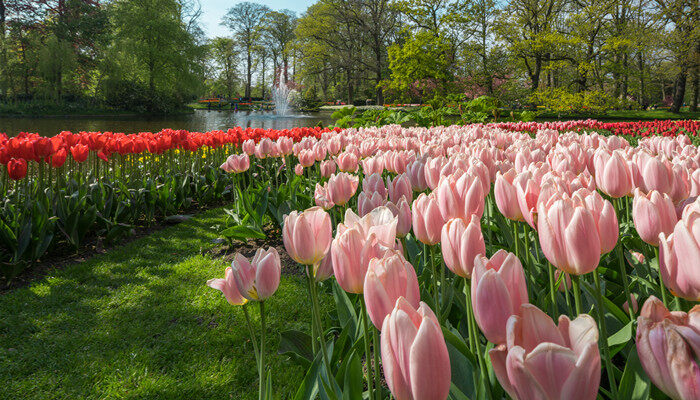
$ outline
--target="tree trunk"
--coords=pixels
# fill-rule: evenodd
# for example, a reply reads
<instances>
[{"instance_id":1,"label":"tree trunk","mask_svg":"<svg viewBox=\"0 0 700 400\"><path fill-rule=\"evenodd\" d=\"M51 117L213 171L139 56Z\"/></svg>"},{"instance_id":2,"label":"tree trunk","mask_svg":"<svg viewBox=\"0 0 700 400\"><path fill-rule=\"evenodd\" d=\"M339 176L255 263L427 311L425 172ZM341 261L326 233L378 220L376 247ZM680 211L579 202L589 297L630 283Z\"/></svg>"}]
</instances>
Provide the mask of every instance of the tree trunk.
<instances>
[{"instance_id":1,"label":"tree trunk","mask_svg":"<svg viewBox=\"0 0 700 400\"><path fill-rule=\"evenodd\" d=\"M6 9L5 5L4 0L0 0L0 99L2 99L6 96L7 80L8 76L5 70L7 63L5 40L6 36L5 31Z\"/></svg>"},{"instance_id":2,"label":"tree trunk","mask_svg":"<svg viewBox=\"0 0 700 400\"><path fill-rule=\"evenodd\" d=\"M638 58L639 78L640 82L639 83L639 97L638 101L642 109L646 109L648 105L646 100L645 93L644 59L643 54L640 50L638 53Z\"/></svg>"},{"instance_id":3,"label":"tree trunk","mask_svg":"<svg viewBox=\"0 0 700 400\"><path fill-rule=\"evenodd\" d=\"M627 53L624 53L622 59L623 69L621 87L621 99L625 100L627 99L628 91L628 77L629 75L627 71L628 71L628 57Z\"/></svg>"},{"instance_id":4,"label":"tree trunk","mask_svg":"<svg viewBox=\"0 0 700 400\"><path fill-rule=\"evenodd\" d=\"M262 60L262 77L261 75L262 81L262 89L261 87L262 96L261 96L264 101L265 97L265 93L266 89L265 82L265 77L266 61L266 57L263 57Z\"/></svg>"},{"instance_id":5,"label":"tree trunk","mask_svg":"<svg viewBox=\"0 0 700 400\"><path fill-rule=\"evenodd\" d=\"M250 47L248 47L247 52L247 62L246 69L247 67L246 74L247 79L246 81L245 96L250 102L251 98L251 91L252 69L252 51Z\"/></svg>"},{"instance_id":6,"label":"tree trunk","mask_svg":"<svg viewBox=\"0 0 700 400\"><path fill-rule=\"evenodd\" d=\"M680 110L684 101L687 77L687 66L681 66L681 70L676 77L674 94L673 99L673 103L670 112L678 113Z\"/></svg>"},{"instance_id":7,"label":"tree trunk","mask_svg":"<svg viewBox=\"0 0 700 400\"><path fill-rule=\"evenodd\" d=\"M690 112L697 112L697 107L699 100L700 91L699 87L700 81L700 76L699 69L700 71L700 66L696 65L694 69L693 76L693 91L692 102L690 105Z\"/></svg>"}]
</instances>

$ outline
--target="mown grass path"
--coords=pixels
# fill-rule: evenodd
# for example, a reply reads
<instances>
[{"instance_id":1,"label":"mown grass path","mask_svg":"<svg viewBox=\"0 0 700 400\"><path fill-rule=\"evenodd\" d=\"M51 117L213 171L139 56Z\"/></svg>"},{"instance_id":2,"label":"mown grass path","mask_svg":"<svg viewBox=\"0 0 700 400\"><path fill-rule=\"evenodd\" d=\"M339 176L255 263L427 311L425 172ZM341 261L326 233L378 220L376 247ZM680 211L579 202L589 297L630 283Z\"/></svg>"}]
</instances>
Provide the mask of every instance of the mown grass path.
<instances>
[{"instance_id":1,"label":"mown grass path","mask_svg":"<svg viewBox=\"0 0 700 400\"><path fill-rule=\"evenodd\" d=\"M213 226L224 222L221 208L205 212L189 221L142 238L81 263L52 272L50 276L29 286L0 295L0 399L252 399L257 397L257 375L253 351L242 310L229 305L220 293L204 285L208 278L223 277L225 262L205 255L217 234ZM303 378L303 371L284 357L275 354L280 330L293 329L307 330L310 318L304 280L299 276L285 276L284 271L279 290L266 304L270 341L270 359L274 391L283 398L289 397ZM251 315L258 324L258 307L250 307Z\"/></svg>"}]
</instances>

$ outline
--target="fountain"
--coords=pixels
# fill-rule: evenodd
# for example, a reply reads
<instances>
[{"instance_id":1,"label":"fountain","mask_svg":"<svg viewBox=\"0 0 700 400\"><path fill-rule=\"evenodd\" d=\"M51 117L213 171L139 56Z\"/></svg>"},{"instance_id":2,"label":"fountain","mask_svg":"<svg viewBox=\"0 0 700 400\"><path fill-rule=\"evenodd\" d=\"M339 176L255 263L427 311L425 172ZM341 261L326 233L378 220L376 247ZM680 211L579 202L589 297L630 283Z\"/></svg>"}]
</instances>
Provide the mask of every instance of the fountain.
<instances>
[{"instance_id":1,"label":"fountain","mask_svg":"<svg viewBox=\"0 0 700 400\"><path fill-rule=\"evenodd\" d=\"M287 86L286 81L284 75L284 71L280 71L278 83L272 90L272 98L275 105L275 111L278 116L284 116L288 114L290 109L289 104L289 96L291 89Z\"/></svg>"}]
</instances>

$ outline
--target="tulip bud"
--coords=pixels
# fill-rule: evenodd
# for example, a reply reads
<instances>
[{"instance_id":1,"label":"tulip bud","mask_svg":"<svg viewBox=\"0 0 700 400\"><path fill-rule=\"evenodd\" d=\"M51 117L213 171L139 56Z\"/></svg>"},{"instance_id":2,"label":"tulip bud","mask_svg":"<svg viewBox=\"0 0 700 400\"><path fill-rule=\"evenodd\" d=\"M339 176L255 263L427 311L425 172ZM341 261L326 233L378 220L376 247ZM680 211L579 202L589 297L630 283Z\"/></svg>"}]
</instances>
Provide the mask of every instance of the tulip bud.
<instances>
[{"instance_id":1,"label":"tulip bud","mask_svg":"<svg viewBox=\"0 0 700 400\"><path fill-rule=\"evenodd\" d=\"M416 273L413 266L396 250L386 252L383 257L370 260L364 283L364 298L370 319L377 329L381 330L384 319L392 310L398 298L404 297L411 306L418 307L420 300L420 292Z\"/></svg>"}]
</instances>

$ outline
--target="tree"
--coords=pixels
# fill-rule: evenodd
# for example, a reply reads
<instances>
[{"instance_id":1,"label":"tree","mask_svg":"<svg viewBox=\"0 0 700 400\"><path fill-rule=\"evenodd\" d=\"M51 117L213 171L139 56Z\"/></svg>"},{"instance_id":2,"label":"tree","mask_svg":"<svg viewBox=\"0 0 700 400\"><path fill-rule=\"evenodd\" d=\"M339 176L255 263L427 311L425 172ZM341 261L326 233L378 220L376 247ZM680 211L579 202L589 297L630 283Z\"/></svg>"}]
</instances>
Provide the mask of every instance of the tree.
<instances>
[{"instance_id":1,"label":"tree","mask_svg":"<svg viewBox=\"0 0 700 400\"><path fill-rule=\"evenodd\" d=\"M211 54L218 68L219 72L216 81L223 87L228 98L234 97L236 82L237 84L236 66L236 62L238 55L235 43L231 38L217 37L211 40L210 47Z\"/></svg>"},{"instance_id":2,"label":"tree","mask_svg":"<svg viewBox=\"0 0 700 400\"><path fill-rule=\"evenodd\" d=\"M297 18L295 12L288 10L282 10L278 11L271 11L266 14L263 21L263 31L264 39L273 59L275 73L277 71L279 63L284 75L286 81L288 81L289 53L287 47L295 38L295 30L297 23Z\"/></svg>"},{"instance_id":3,"label":"tree","mask_svg":"<svg viewBox=\"0 0 700 400\"><path fill-rule=\"evenodd\" d=\"M259 4L248 2L243 2L237 4L229 9L222 21L222 25L226 26L231 30L245 52L246 68L246 78L245 97L251 99L252 72L253 68L253 57L255 48L259 43L261 32L261 24L265 16L270 10L268 7Z\"/></svg>"}]
</instances>

